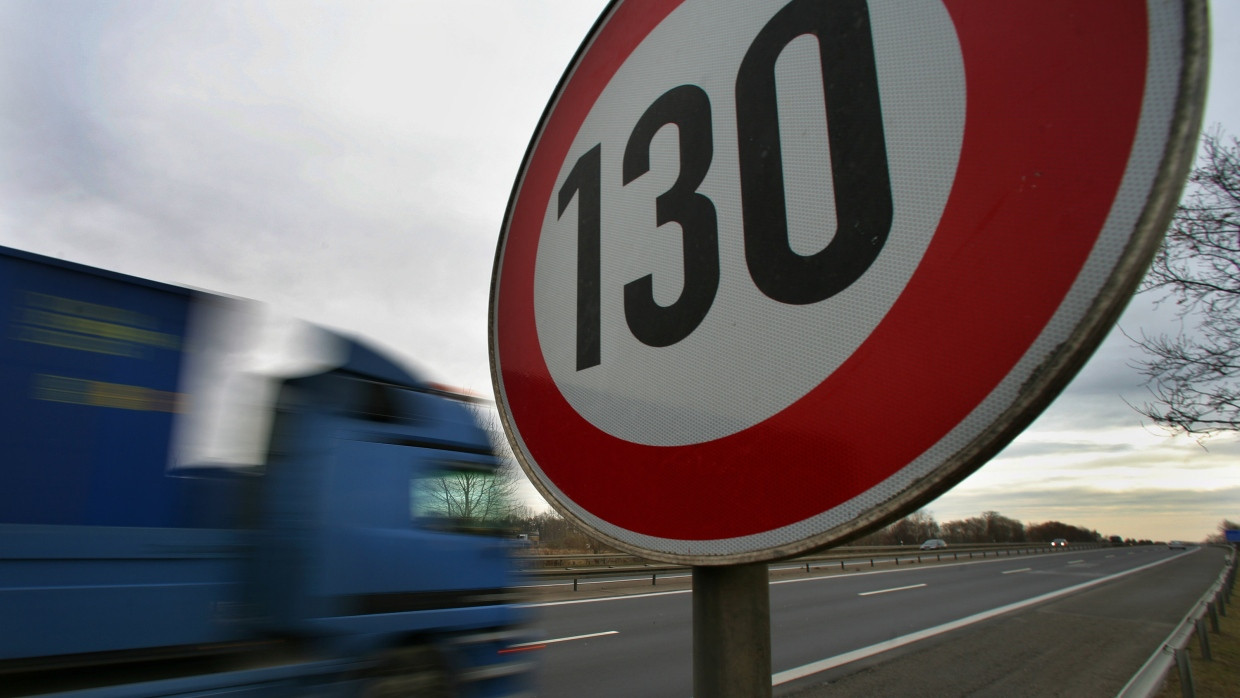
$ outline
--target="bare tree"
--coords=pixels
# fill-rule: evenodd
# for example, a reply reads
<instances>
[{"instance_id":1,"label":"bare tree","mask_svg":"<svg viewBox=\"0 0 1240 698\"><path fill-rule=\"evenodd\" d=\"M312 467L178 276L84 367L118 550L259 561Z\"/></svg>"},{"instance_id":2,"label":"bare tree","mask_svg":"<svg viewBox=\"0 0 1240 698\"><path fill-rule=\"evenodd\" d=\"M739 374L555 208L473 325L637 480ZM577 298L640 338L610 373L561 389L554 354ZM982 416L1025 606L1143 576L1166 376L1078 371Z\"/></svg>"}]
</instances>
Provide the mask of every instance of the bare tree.
<instances>
[{"instance_id":1,"label":"bare tree","mask_svg":"<svg viewBox=\"0 0 1240 698\"><path fill-rule=\"evenodd\" d=\"M496 472L468 470L454 470L439 473L423 482L419 492L424 513L461 521L481 522L502 520L508 516L511 508L510 497L505 496L504 486Z\"/></svg>"},{"instance_id":2,"label":"bare tree","mask_svg":"<svg viewBox=\"0 0 1240 698\"><path fill-rule=\"evenodd\" d=\"M471 401L465 403L478 425L483 428L500 463L498 468L479 467L471 461L463 460L458 463L446 461L444 468L419 481L416 494L418 515L449 522L454 526L477 527L482 526L493 527L507 524L526 509L517 499L519 484L519 469L508 448L494 411L486 405Z\"/></svg>"},{"instance_id":3,"label":"bare tree","mask_svg":"<svg viewBox=\"0 0 1240 698\"><path fill-rule=\"evenodd\" d=\"M1002 515L995 511L987 511L982 513L984 542L1008 543L1013 542L1025 542L1026 532L1024 524L1020 522Z\"/></svg>"},{"instance_id":4,"label":"bare tree","mask_svg":"<svg viewBox=\"0 0 1240 698\"><path fill-rule=\"evenodd\" d=\"M986 541L984 520L979 517L970 517L966 519L947 521L941 527L944 538L953 543L974 543Z\"/></svg>"},{"instance_id":5,"label":"bare tree","mask_svg":"<svg viewBox=\"0 0 1240 698\"><path fill-rule=\"evenodd\" d=\"M1102 536L1095 531L1055 521L1050 521L1036 524L1030 524L1027 528L1028 537L1030 541L1039 542L1048 542L1057 538L1063 538L1071 542L1098 542Z\"/></svg>"},{"instance_id":6,"label":"bare tree","mask_svg":"<svg viewBox=\"0 0 1240 698\"><path fill-rule=\"evenodd\" d=\"M581 529L554 511L546 511L531 517L530 524L533 529L540 533L540 546L549 550L603 552L611 550L594 540Z\"/></svg>"},{"instance_id":7,"label":"bare tree","mask_svg":"<svg viewBox=\"0 0 1240 698\"><path fill-rule=\"evenodd\" d=\"M912 544L919 543L932 538L938 538L940 534L940 527L930 512L920 509L891 524L887 529L887 539L886 544Z\"/></svg>"},{"instance_id":8,"label":"bare tree","mask_svg":"<svg viewBox=\"0 0 1240 698\"><path fill-rule=\"evenodd\" d=\"M980 516L947 522L942 525L943 535L950 541L960 543L1006 543L1026 541L1026 531L1023 523L1002 515L995 511L986 511Z\"/></svg>"},{"instance_id":9,"label":"bare tree","mask_svg":"<svg viewBox=\"0 0 1240 698\"><path fill-rule=\"evenodd\" d=\"M1217 533L1207 537L1206 542L1211 543L1226 543L1226 533L1230 530L1240 530L1240 524L1227 519L1223 519L1218 526Z\"/></svg>"},{"instance_id":10,"label":"bare tree","mask_svg":"<svg viewBox=\"0 0 1240 698\"><path fill-rule=\"evenodd\" d=\"M1171 432L1205 436L1240 429L1240 314L1240 144L1235 137L1225 138L1217 128L1203 137L1202 154L1189 180L1188 193L1179 206L1167 236L1140 290L1165 294L1165 300L1173 300L1182 326L1177 334L1142 335L1137 341L1149 358L1136 365L1146 379L1154 401L1136 407L1139 412Z\"/></svg>"}]
</instances>

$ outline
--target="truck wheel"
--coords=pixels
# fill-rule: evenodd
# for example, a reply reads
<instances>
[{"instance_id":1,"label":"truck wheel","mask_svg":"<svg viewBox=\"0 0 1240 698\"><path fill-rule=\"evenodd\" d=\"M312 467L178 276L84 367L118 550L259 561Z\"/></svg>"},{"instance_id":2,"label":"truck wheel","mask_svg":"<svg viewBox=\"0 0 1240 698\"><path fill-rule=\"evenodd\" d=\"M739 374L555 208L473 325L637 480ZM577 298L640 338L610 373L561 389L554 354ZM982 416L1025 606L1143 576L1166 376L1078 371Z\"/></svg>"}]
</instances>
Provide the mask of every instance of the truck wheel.
<instances>
[{"instance_id":1,"label":"truck wheel","mask_svg":"<svg viewBox=\"0 0 1240 698\"><path fill-rule=\"evenodd\" d=\"M439 654L431 647L408 647L386 653L380 664L369 674L360 695L364 698L402 698L406 697L429 698L454 698L456 692L446 667Z\"/></svg>"}]
</instances>

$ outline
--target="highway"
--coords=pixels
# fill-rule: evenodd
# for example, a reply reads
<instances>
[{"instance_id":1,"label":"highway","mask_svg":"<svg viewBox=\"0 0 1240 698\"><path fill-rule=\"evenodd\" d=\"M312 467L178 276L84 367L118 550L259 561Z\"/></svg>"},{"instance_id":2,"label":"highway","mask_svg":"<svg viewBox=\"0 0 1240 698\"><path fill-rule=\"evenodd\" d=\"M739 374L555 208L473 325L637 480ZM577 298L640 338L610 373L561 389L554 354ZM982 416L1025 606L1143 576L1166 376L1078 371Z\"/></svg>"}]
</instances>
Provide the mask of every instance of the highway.
<instances>
[{"instance_id":1,"label":"highway","mask_svg":"<svg viewBox=\"0 0 1240 698\"><path fill-rule=\"evenodd\" d=\"M879 661L892 650L907 652L929 638L965 637L986 621L1126 580L1140 588L1145 578L1199 561L1167 589L1163 580L1148 594L1160 611L1154 638L1167 617L1181 617L1221 570L1221 557L1213 550L1170 551L1160 545L913 565L870 572L868 565L842 573L808 575L788 569L774 576L770 587L773 667L778 694L801 689L828 675L836 678L849 673L849 667ZM684 698L692 694L691 593L686 587L644 594L573 600L571 592L556 594L557 600L531 604L537 611L546 645L541 654L540 696L639 696ZM1148 647L1135 647L1136 667L1157 647L1157 639ZM961 667L936 667L936 671L959 671ZM1059 637L1054 641L1069 644L1073 638ZM1010 649L1017 641L1009 637L1004 641Z\"/></svg>"}]
</instances>

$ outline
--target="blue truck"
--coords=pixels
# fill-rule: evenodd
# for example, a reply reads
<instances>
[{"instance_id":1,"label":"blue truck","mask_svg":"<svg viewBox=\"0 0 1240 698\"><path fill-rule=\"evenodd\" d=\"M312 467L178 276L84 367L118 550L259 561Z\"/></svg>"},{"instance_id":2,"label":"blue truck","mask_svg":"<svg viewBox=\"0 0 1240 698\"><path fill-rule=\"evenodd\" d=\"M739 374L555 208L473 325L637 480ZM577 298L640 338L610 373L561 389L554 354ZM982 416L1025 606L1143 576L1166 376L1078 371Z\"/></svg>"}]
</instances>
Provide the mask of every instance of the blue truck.
<instances>
[{"instance_id":1,"label":"blue truck","mask_svg":"<svg viewBox=\"0 0 1240 698\"><path fill-rule=\"evenodd\" d=\"M455 507L451 491L495 476L501 464L467 406L359 341L340 337L341 359L333 367L280 381L264 462L245 467L169 464L175 433L194 396L185 392L185 369L196 308L218 298L199 292L0 247L0 680L0 695L128 696L526 696L532 687L526 612L514 600L510 543L476 513Z\"/></svg>"}]
</instances>

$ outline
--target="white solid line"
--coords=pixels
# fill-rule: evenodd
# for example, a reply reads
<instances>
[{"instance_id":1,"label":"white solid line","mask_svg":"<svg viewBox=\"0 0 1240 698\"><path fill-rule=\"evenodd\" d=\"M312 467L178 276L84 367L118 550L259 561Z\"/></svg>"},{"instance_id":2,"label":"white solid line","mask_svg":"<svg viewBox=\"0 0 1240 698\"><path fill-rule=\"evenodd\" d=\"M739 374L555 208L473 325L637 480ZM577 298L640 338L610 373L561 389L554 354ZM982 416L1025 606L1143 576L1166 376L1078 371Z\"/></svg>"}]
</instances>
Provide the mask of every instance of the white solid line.
<instances>
[{"instance_id":1,"label":"white solid line","mask_svg":"<svg viewBox=\"0 0 1240 698\"><path fill-rule=\"evenodd\" d=\"M1169 557L1107 577L1102 577L1070 587L983 612L846 653L773 674L772 685L779 685L872 656L1001 615L1064 596L1166 563L1177 558Z\"/></svg>"},{"instance_id":2,"label":"white solid line","mask_svg":"<svg viewBox=\"0 0 1240 698\"><path fill-rule=\"evenodd\" d=\"M858 593L858 596L865 596L881 594L918 588L928 586L924 583L893 588Z\"/></svg>"},{"instance_id":3,"label":"white solid line","mask_svg":"<svg viewBox=\"0 0 1240 698\"><path fill-rule=\"evenodd\" d=\"M683 594L687 594L691 593L691 589L679 590L615 596L559 601L528 603L516 604L520 607L527 608L593 603L616 601L635 599L643 599L658 596Z\"/></svg>"},{"instance_id":4,"label":"white solid line","mask_svg":"<svg viewBox=\"0 0 1240 698\"><path fill-rule=\"evenodd\" d=\"M641 576L637 577L617 577L598 580L587 580L579 581L579 586L583 586L591 584L605 584L621 582L627 582L644 581L650 578L646 576ZM565 581L540 584L521 584L515 585L515 588L534 588L565 587L573 585L571 581ZM669 574L667 575L660 575L659 579L665 580L685 578L692 576L689 574Z\"/></svg>"},{"instance_id":5,"label":"white solid line","mask_svg":"<svg viewBox=\"0 0 1240 698\"><path fill-rule=\"evenodd\" d=\"M1032 570L1032 568L1022 568L1018 569L1003 571L1002 574L1010 574L1023 572L1027 572Z\"/></svg>"},{"instance_id":6,"label":"white solid line","mask_svg":"<svg viewBox=\"0 0 1240 698\"><path fill-rule=\"evenodd\" d=\"M538 641L534 641L516 644L510 647L517 648L546 645L558 643L592 638L610 635L619 634L619 631L612 630L588 634L559 638Z\"/></svg>"}]
</instances>

